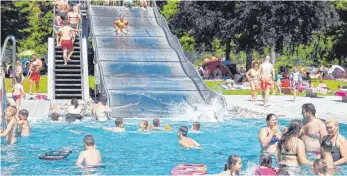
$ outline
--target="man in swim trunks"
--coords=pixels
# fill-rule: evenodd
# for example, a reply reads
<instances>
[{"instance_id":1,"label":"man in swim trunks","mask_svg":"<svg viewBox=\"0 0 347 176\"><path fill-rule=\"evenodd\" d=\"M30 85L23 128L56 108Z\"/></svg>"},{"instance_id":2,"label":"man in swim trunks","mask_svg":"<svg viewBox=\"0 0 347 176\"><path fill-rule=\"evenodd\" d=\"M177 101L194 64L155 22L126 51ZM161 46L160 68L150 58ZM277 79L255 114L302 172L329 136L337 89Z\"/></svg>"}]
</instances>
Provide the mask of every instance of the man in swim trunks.
<instances>
[{"instance_id":1,"label":"man in swim trunks","mask_svg":"<svg viewBox=\"0 0 347 176\"><path fill-rule=\"evenodd\" d=\"M106 127L102 129L109 131L116 132L125 132L124 123L123 119L121 118L117 118L115 121L115 123L116 127L106 128Z\"/></svg>"},{"instance_id":2,"label":"man in swim trunks","mask_svg":"<svg viewBox=\"0 0 347 176\"><path fill-rule=\"evenodd\" d=\"M327 135L327 133L325 125L322 120L319 119L315 117L316 110L314 105L311 103L307 103L302 106L302 113L303 117L302 121L303 123L303 127L301 130L301 138L303 141L305 145L306 151L306 153L309 152L317 154L319 153L321 145L321 141L323 141L323 137Z\"/></svg>"},{"instance_id":3,"label":"man in swim trunks","mask_svg":"<svg viewBox=\"0 0 347 176\"><path fill-rule=\"evenodd\" d=\"M73 53L73 40L70 38L73 36L73 32L75 32L79 31L78 29L74 29L67 25L69 24L65 21L62 28L60 28L56 34L60 36L61 40L61 47L63 52L64 64L65 65L67 65L67 61L71 59L70 58Z\"/></svg>"},{"instance_id":4,"label":"man in swim trunks","mask_svg":"<svg viewBox=\"0 0 347 176\"><path fill-rule=\"evenodd\" d=\"M126 25L127 27L128 25L128 21L124 20L124 15L120 15L120 20L115 21L114 24L116 27L116 29L117 35L121 33L125 34L128 32L124 29Z\"/></svg>"},{"instance_id":5,"label":"man in swim trunks","mask_svg":"<svg viewBox=\"0 0 347 176\"><path fill-rule=\"evenodd\" d=\"M334 119L328 119L326 122L326 127L328 135L327 138L329 138L333 145L333 148L331 153L333 158L334 164L334 166L338 166L347 163L347 142L346 138L339 133L339 127L338 122Z\"/></svg>"},{"instance_id":6,"label":"man in swim trunks","mask_svg":"<svg viewBox=\"0 0 347 176\"><path fill-rule=\"evenodd\" d=\"M80 153L79 156L78 160L76 161L76 165L81 166L82 166L83 162L87 167L93 166L97 166L101 165L101 155L99 151L96 148L94 141L94 137L91 135L86 135L84 138L84 146L85 150Z\"/></svg>"},{"instance_id":7,"label":"man in swim trunks","mask_svg":"<svg viewBox=\"0 0 347 176\"><path fill-rule=\"evenodd\" d=\"M29 94L32 94L32 84L33 82L36 83L36 95L38 95L39 86L40 76L40 72L42 65L42 61L35 55L33 55L32 58L32 62L30 68L29 75Z\"/></svg>"},{"instance_id":8,"label":"man in swim trunks","mask_svg":"<svg viewBox=\"0 0 347 176\"><path fill-rule=\"evenodd\" d=\"M270 62L270 56L266 56L265 60L261 66L260 69L260 86L262 90L262 95L264 107L268 105L268 102L270 90L274 81L275 74L273 65Z\"/></svg>"}]
</instances>

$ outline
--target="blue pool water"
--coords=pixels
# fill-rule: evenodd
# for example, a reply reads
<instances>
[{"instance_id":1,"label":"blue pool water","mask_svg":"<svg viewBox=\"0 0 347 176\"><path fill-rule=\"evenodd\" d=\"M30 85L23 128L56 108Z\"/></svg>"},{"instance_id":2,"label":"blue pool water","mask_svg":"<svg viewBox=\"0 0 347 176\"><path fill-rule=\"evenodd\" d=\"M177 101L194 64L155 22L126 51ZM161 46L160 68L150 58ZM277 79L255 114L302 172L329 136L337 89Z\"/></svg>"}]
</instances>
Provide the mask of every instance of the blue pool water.
<instances>
[{"instance_id":1,"label":"blue pool water","mask_svg":"<svg viewBox=\"0 0 347 176\"><path fill-rule=\"evenodd\" d=\"M198 134L187 134L197 140L202 146L202 150L188 150L183 148L178 145L178 138L176 133L179 126L184 125L191 127L191 121L174 121L166 119L162 119L161 125L171 124L174 130L169 132L157 132L143 133L137 132L138 124L141 119L126 119L125 123L127 132L125 133L114 133L102 130L103 126L113 126L114 122L110 121L103 124L87 121L72 124L60 123L53 123L49 121L43 121L32 124L32 136L29 138L21 138L20 142L14 145L1 144L1 169L2 175L72 175L90 174L103 175L134 174L167 175L177 165L181 163L199 163L207 165L209 174L214 174L223 171L226 160L232 154L237 154L241 156L243 160L243 171L246 171L248 166L258 162L257 158L260 150L260 146L257 138L258 134L259 128L266 125L264 120L260 119L232 119L216 123L206 122L202 122L202 133ZM87 134L92 134L96 140L96 144L102 155L103 164L107 167L94 170L87 170L76 167L74 162L77 160L79 152L83 150L83 137ZM66 159L55 161L49 161L39 160L38 156L50 150L59 149L65 147L73 148L73 151ZM343 135L347 136L347 125L340 124L340 130ZM287 126L290 120L280 120L279 124ZM340 170L340 173L346 173L347 167L343 166Z\"/></svg>"}]
</instances>

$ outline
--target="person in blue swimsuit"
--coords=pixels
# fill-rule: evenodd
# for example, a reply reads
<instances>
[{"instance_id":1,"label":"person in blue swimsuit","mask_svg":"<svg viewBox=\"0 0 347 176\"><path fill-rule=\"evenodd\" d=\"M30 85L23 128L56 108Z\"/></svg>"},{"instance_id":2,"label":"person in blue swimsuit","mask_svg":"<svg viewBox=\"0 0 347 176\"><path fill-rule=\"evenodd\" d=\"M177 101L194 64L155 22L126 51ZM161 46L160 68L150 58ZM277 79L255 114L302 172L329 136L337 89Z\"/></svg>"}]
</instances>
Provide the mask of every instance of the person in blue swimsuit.
<instances>
[{"instance_id":1,"label":"person in blue swimsuit","mask_svg":"<svg viewBox=\"0 0 347 176\"><path fill-rule=\"evenodd\" d=\"M273 154L275 154L276 153L277 145L282 135L279 129L277 121L277 116L274 114L268 114L266 118L267 126L267 127L262 128L259 132L259 133L258 137L261 144L262 150L262 152L267 152Z\"/></svg>"}]
</instances>

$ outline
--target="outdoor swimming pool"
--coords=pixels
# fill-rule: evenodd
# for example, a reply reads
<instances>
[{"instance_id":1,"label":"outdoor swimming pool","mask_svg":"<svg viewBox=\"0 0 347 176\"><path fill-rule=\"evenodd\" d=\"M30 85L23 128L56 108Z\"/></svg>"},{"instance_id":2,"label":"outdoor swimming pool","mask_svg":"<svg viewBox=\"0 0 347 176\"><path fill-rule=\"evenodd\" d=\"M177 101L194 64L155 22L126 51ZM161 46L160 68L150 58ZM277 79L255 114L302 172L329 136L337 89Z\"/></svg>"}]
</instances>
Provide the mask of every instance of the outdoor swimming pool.
<instances>
[{"instance_id":1,"label":"outdoor swimming pool","mask_svg":"<svg viewBox=\"0 0 347 176\"><path fill-rule=\"evenodd\" d=\"M143 133L137 132L137 130L140 119L125 119L127 133L114 133L102 130L102 126L114 126L113 120L103 124L87 121L72 124L60 123L53 123L47 120L38 122L32 124L32 137L28 138L22 138L20 142L14 145L9 145L1 144L1 169L2 175L78 175L85 174L108 175L128 175L132 174L151 175L168 175L175 166L181 163L198 163L208 165L208 174L215 174L223 171L226 160L232 154L237 154L241 156L243 161L243 171L246 171L248 166L258 162L258 156L260 149L260 145L257 138L259 128L266 125L265 120L259 119L232 119L216 123L209 122L201 123L202 133L196 134L187 134L197 140L202 146L202 150L186 150L178 145L178 138L176 133L179 126L184 125L191 127L191 121L174 121L166 119L161 120L161 125L170 124L173 126L173 131L167 132L157 132ZM103 163L106 167L92 170L87 170L76 167L75 163L78 157L79 152L83 150L83 137L87 134L92 134L95 138L97 147L100 151L102 155ZM46 161L38 159L38 156L50 150L68 147L74 150L66 159L55 161ZM347 137L347 125L340 123L340 132ZM289 120L279 120L280 125L288 126ZM347 167L345 166L339 168L340 173L347 173ZM151 119L148 123L152 124Z\"/></svg>"}]
</instances>

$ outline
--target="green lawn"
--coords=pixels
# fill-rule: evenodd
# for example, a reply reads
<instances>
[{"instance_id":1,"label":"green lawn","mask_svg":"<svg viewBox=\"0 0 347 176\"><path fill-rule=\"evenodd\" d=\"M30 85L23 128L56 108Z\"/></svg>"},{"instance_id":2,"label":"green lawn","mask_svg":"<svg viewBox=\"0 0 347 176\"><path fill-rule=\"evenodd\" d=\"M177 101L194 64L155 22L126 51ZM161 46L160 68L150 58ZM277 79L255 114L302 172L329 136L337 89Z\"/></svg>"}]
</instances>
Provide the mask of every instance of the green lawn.
<instances>
[{"instance_id":1,"label":"green lawn","mask_svg":"<svg viewBox=\"0 0 347 176\"><path fill-rule=\"evenodd\" d=\"M224 95L250 95L250 90L226 90L220 86L225 81L205 81L206 85L211 89ZM338 86L342 85L347 86L347 83L345 82L336 81L332 80L324 80L324 83L327 84L331 91L335 91L338 90ZM47 76L41 76L39 91L41 93L47 93ZM6 90L7 92L11 92L11 85L12 79L6 78L5 82L6 86ZM29 93L29 80L30 79L26 78L23 82L24 91ZM89 88L93 90L94 90L94 80L95 82L94 76L89 76ZM314 86L318 85L320 81L318 80L312 80ZM305 96L305 93L299 93L300 96ZM258 91L258 94L261 94L261 91Z\"/></svg>"},{"instance_id":2,"label":"green lawn","mask_svg":"<svg viewBox=\"0 0 347 176\"><path fill-rule=\"evenodd\" d=\"M47 84L48 80L47 76L41 76L40 82L39 93L47 93ZM12 85L11 87L12 81L12 79L10 78L6 78L5 81L6 88L6 92L11 92L12 90ZM24 91L28 93L29 91L29 78L25 78L23 82ZM89 87L94 90L94 76L89 76ZM33 90L35 93L35 84L33 84Z\"/></svg>"},{"instance_id":3,"label":"green lawn","mask_svg":"<svg viewBox=\"0 0 347 176\"><path fill-rule=\"evenodd\" d=\"M220 85L224 83L224 81L205 81L206 85L211 89L224 95L250 95L250 90L226 90L220 86ZM329 87L331 91L335 91L338 90L338 86L342 85L347 86L347 83L345 82L330 80L324 80L323 82ZM318 80L312 80L313 85L316 86L321 82ZM304 96L307 94L303 93L299 93L300 96ZM258 91L258 94L261 94L261 91ZM277 88L277 86L274 87Z\"/></svg>"}]
</instances>

